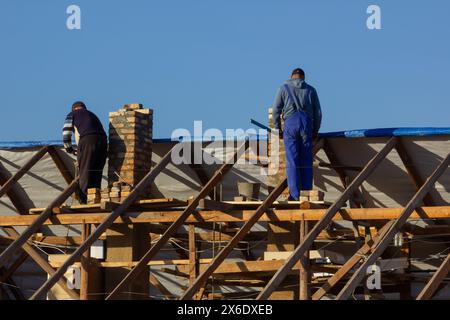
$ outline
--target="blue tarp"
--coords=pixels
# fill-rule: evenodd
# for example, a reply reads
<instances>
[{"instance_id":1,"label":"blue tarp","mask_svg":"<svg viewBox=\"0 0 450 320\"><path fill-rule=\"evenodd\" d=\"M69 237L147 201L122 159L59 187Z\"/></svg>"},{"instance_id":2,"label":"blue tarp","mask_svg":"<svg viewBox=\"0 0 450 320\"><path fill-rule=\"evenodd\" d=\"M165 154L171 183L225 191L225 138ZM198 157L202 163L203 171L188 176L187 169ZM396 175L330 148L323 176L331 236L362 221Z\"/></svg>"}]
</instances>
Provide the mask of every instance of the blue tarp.
<instances>
[{"instance_id":1,"label":"blue tarp","mask_svg":"<svg viewBox=\"0 0 450 320\"><path fill-rule=\"evenodd\" d=\"M446 135L450 135L450 127L448 128L421 127L419 128L390 128L366 129L343 131L324 133L319 134L322 137L342 137L349 138L372 137L410 136L416 136L421 137L425 136ZM50 145L62 146L63 145L61 140L48 140L44 141L24 141L0 142L0 149L15 149L36 147ZM162 143L172 141L168 138L166 139L153 139L153 143ZM268 136L255 136L250 139L266 139ZM202 139L199 138L192 137L184 140L198 141Z\"/></svg>"}]
</instances>

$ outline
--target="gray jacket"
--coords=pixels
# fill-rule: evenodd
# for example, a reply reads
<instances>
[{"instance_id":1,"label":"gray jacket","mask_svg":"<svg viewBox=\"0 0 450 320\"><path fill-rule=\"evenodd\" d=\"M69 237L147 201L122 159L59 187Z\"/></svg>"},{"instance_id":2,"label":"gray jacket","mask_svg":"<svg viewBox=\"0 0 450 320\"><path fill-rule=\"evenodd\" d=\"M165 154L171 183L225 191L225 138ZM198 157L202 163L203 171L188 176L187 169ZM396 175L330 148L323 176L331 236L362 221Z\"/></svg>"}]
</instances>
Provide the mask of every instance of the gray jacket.
<instances>
[{"instance_id":1,"label":"gray jacket","mask_svg":"<svg viewBox=\"0 0 450 320\"><path fill-rule=\"evenodd\" d=\"M317 92L316 92L315 88L306 83L304 80L298 79L291 79L284 82L290 87L292 94L296 96L300 100L302 109L304 111L310 116L312 123L313 134L317 135L320 128L322 117L321 108ZM273 120L276 128L281 129L281 114L285 120L286 119L297 110L295 102L291 100L283 84L282 86L278 89L273 106Z\"/></svg>"}]
</instances>

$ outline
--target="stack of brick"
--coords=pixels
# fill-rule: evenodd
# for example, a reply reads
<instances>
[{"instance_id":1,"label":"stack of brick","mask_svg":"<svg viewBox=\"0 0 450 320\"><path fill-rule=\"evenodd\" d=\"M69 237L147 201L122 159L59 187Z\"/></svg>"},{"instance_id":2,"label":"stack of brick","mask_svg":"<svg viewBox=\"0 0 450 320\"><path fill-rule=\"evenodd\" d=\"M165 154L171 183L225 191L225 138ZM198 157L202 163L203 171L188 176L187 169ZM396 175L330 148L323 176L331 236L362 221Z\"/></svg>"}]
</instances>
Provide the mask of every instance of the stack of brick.
<instances>
[{"instance_id":1,"label":"stack of brick","mask_svg":"<svg viewBox=\"0 0 450 320\"><path fill-rule=\"evenodd\" d=\"M269 134L268 145L268 155L269 159L268 170L268 176L267 183L270 188L274 188L285 179L286 175L285 149L284 142L281 138L278 143L278 149L274 147L272 151L272 142ZM269 107L268 114L268 125L270 129L275 129L275 125L273 119L273 109ZM280 195L279 200L286 200L289 195L287 187L284 192ZM274 163L272 159L277 159ZM283 119L282 121L282 128L283 126Z\"/></svg>"},{"instance_id":2,"label":"stack of brick","mask_svg":"<svg viewBox=\"0 0 450 320\"><path fill-rule=\"evenodd\" d=\"M149 109L144 109L141 104L127 104L123 108L109 114L109 159L108 180L111 191L115 199L120 199L122 190L114 189L113 183L120 180L132 187L136 186L151 169L152 141L153 115L153 110ZM130 192L131 190L123 192Z\"/></svg>"},{"instance_id":3,"label":"stack of brick","mask_svg":"<svg viewBox=\"0 0 450 320\"><path fill-rule=\"evenodd\" d=\"M310 202L319 201L324 201L324 192L323 192L319 190L303 190L305 191L300 191L300 201L306 201Z\"/></svg>"},{"instance_id":4,"label":"stack of brick","mask_svg":"<svg viewBox=\"0 0 450 320\"><path fill-rule=\"evenodd\" d=\"M100 192L101 202L106 202L111 201L110 198L110 188L108 187L103 189Z\"/></svg>"},{"instance_id":5,"label":"stack of brick","mask_svg":"<svg viewBox=\"0 0 450 320\"><path fill-rule=\"evenodd\" d=\"M96 188L89 188L87 191L87 203L89 204L93 204L100 203L101 200L100 189Z\"/></svg>"},{"instance_id":6,"label":"stack of brick","mask_svg":"<svg viewBox=\"0 0 450 320\"><path fill-rule=\"evenodd\" d=\"M111 186L109 195L110 201L115 202L120 202L121 192L121 183L119 182L113 182L112 187Z\"/></svg>"}]
</instances>

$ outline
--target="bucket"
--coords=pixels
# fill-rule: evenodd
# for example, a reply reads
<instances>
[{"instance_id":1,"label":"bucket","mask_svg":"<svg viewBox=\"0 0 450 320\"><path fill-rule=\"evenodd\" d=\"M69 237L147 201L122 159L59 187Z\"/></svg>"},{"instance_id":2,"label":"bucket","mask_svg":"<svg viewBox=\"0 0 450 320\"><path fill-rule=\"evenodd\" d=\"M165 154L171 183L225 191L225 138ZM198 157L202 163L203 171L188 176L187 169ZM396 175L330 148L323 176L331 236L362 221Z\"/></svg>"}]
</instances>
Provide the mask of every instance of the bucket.
<instances>
[{"instance_id":1,"label":"bucket","mask_svg":"<svg viewBox=\"0 0 450 320\"><path fill-rule=\"evenodd\" d=\"M248 200L259 200L260 184L260 183L240 182L238 182L238 191L239 195L244 197Z\"/></svg>"}]
</instances>

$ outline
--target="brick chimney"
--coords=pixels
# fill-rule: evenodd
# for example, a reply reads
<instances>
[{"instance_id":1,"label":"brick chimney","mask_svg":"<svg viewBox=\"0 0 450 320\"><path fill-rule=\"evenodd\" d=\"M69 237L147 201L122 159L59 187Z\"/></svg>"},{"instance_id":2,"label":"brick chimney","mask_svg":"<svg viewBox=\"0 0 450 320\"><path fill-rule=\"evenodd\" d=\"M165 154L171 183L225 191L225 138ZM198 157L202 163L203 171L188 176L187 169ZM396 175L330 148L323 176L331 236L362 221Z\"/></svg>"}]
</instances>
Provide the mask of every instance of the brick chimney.
<instances>
[{"instance_id":1,"label":"brick chimney","mask_svg":"<svg viewBox=\"0 0 450 320\"><path fill-rule=\"evenodd\" d=\"M143 108L142 104L127 104L123 108L118 111L109 113L109 146L108 157L109 161L108 178L108 185L112 186L113 182L120 181L125 182L133 187L137 185L142 179L151 169L152 144L153 110Z\"/></svg>"}]
</instances>

